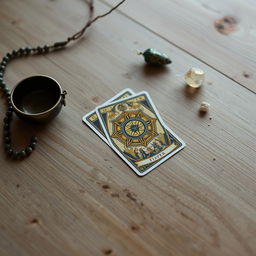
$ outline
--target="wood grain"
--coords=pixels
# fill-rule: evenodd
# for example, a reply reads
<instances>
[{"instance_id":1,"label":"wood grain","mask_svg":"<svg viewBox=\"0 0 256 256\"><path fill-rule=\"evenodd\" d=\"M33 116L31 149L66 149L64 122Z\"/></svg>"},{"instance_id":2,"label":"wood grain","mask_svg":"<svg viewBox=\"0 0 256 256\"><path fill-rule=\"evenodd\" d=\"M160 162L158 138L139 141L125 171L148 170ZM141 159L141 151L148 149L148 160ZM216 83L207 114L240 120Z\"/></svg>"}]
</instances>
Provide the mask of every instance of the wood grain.
<instances>
[{"instance_id":1,"label":"wood grain","mask_svg":"<svg viewBox=\"0 0 256 256\"><path fill-rule=\"evenodd\" d=\"M167 0L158 1L156 0L131 1L126 2L120 9L124 15L129 16L130 18L171 43L211 66L231 79L237 82L251 90L256 92L255 80L256 58L256 48L255 44L256 38L256 28L254 23L254 19L256 11L256 2L252 0L238 0L234 1L230 0L219 1L213 0L199 0L193 1L187 0L183 1ZM115 0L114 3L119 1Z\"/></svg>"},{"instance_id":2,"label":"wood grain","mask_svg":"<svg viewBox=\"0 0 256 256\"><path fill-rule=\"evenodd\" d=\"M8 68L6 78L11 88L22 78L39 73L55 77L68 92L67 105L56 119L46 126L31 126L15 118L13 132L17 147L23 147L33 131L39 136L39 146L30 158L18 163L6 159L1 146L0 153L0 256L43 255L171 255L175 256L192 255L256 255L256 249L256 141L255 94L145 28L120 13L114 13L93 26L82 40L65 50L43 56L26 58L15 61ZM87 127L81 121L82 116L126 87L130 87L136 92L148 90L164 120L187 144L186 148L143 178L137 177L123 161ZM81 1L4 0L0 12L0 52L2 56L9 50L29 44L35 45L63 39L84 23L86 5ZM149 43L172 55L173 64L165 69L153 69L145 66L141 57L136 55L135 49L145 49ZM207 76L203 88L193 93L183 85L183 73L193 65L204 69ZM211 103L210 114L204 117L198 116L198 107L203 100ZM109 8L103 3L97 2L96 11L101 13ZM1 110L0 119L5 114Z\"/></svg>"}]
</instances>

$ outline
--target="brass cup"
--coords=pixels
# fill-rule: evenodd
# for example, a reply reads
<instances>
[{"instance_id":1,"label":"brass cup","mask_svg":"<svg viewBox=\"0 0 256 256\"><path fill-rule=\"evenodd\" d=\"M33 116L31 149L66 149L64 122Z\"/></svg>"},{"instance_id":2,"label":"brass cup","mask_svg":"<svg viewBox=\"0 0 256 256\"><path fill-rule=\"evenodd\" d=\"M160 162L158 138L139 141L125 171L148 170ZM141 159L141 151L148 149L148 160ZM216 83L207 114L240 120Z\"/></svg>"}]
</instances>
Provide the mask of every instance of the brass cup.
<instances>
[{"instance_id":1,"label":"brass cup","mask_svg":"<svg viewBox=\"0 0 256 256\"><path fill-rule=\"evenodd\" d=\"M58 82L54 79L48 76L40 75L28 77L17 84L14 88L11 93L11 103L13 107L14 111L18 117L31 121L42 123L49 121L53 118L58 115L63 105L65 105L65 96L67 92L61 88Z\"/></svg>"}]
</instances>

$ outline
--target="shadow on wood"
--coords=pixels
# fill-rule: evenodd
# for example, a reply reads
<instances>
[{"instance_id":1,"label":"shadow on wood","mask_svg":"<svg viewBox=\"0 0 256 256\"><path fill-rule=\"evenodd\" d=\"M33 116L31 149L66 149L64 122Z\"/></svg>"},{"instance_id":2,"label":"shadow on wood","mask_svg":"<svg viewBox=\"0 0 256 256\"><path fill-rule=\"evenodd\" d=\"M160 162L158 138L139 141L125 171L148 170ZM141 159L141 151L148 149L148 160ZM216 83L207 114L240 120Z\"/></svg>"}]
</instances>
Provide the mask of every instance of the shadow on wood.
<instances>
[{"instance_id":1,"label":"shadow on wood","mask_svg":"<svg viewBox=\"0 0 256 256\"><path fill-rule=\"evenodd\" d=\"M31 136L39 136L43 134L48 127L52 121L49 122L45 124L39 124L23 120L14 115L13 122L12 120L11 127L11 138L12 142L14 142L13 146L15 150L19 150L23 149L29 145L31 138Z\"/></svg>"},{"instance_id":2,"label":"shadow on wood","mask_svg":"<svg viewBox=\"0 0 256 256\"><path fill-rule=\"evenodd\" d=\"M170 68L165 66L157 66L146 64L142 66L142 70L144 75L147 76L160 76L167 73L170 73Z\"/></svg>"},{"instance_id":3,"label":"shadow on wood","mask_svg":"<svg viewBox=\"0 0 256 256\"><path fill-rule=\"evenodd\" d=\"M187 98L189 99L193 99L198 96L201 90L201 87L197 88L194 88L184 83L184 88L183 86L184 93L186 97Z\"/></svg>"}]
</instances>

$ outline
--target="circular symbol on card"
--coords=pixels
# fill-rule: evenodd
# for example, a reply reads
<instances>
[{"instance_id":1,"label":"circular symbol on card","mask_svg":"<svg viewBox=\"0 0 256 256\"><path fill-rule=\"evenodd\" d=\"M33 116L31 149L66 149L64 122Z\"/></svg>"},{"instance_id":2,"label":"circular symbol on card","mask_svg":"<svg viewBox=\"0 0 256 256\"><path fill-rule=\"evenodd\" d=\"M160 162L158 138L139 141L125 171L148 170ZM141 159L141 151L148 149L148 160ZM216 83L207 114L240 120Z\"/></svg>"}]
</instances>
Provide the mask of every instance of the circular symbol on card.
<instances>
[{"instance_id":1,"label":"circular symbol on card","mask_svg":"<svg viewBox=\"0 0 256 256\"><path fill-rule=\"evenodd\" d=\"M143 137L143 136L147 131L147 124L142 120L138 118L133 118L125 121L122 126L122 129L126 136L133 139L135 138L139 139L139 138Z\"/></svg>"},{"instance_id":2,"label":"circular symbol on card","mask_svg":"<svg viewBox=\"0 0 256 256\"><path fill-rule=\"evenodd\" d=\"M141 111L123 111L116 119L112 121L113 125L113 132L111 137L116 139L127 147L134 146L147 146L152 139L158 135L156 128L156 119L146 114Z\"/></svg>"}]
</instances>

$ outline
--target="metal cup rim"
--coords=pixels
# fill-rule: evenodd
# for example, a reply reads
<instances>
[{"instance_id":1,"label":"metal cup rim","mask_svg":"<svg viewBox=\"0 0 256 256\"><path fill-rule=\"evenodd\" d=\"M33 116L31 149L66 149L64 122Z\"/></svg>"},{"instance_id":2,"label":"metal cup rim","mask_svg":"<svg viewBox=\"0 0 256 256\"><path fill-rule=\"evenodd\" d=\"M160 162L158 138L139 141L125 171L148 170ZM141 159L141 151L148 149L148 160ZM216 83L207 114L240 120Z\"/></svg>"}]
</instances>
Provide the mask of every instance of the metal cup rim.
<instances>
[{"instance_id":1,"label":"metal cup rim","mask_svg":"<svg viewBox=\"0 0 256 256\"><path fill-rule=\"evenodd\" d=\"M19 113L28 117L36 117L42 115L43 115L50 112L58 106L58 105L61 101L62 100L62 96L63 90L59 83L55 79L51 77L46 75L39 74L37 75L36 75L25 78L17 83L15 87L12 89L10 97L11 103L15 111ZM45 111L33 114L29 114L20 110L21 109L17 108L13 100L13 95L16 88L23 82L28 79L34 78L37 77L44 77L49 79L55 82L56 85L58 85L60 91L59 98L55 105Z\"/></svg>"}]
</instances>

